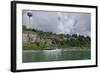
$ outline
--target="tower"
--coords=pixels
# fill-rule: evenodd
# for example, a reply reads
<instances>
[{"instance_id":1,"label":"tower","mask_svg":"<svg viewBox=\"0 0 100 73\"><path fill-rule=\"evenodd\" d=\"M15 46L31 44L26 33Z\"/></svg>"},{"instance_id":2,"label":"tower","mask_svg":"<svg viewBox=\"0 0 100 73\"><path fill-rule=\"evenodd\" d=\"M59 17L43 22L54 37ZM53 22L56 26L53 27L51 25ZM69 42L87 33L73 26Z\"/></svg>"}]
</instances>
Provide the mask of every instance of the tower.
<instances>
[{"instance_id":1,"label":"tower","mask_svg":"<svg viewBox=\"0 0 100 73\"><path fill-rule=\"evenodd\" d=\"M29 18L29 26L28 24L27 28L32 28L31 21L32 13L30 12L28 12L27 15Z\"/></svg>"}]
</instances>

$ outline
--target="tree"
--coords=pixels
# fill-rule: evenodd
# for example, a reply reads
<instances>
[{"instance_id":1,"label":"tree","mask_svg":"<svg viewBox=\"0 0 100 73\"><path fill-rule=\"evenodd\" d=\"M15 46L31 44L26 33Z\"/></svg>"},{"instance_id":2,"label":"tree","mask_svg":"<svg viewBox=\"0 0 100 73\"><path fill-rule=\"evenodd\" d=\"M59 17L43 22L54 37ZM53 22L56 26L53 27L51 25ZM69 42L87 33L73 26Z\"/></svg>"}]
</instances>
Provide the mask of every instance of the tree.
<instances>
[{"instance_id":1,"label":"tree","mask_svg":"<svg viewBox=\"0 0 100 73\"><path fill-rule=\"evenodd\" d=\"M77 38L77 34L73 34L72 37Z\"/></svg>"},{"instance_id":2,"label":"tree","mask_svg":"<svg viewBox=\"0 0 100 73\"><path fill-rule=\"evenodd\" d=\"M68 38L72 36L69 34L66 35L67 39Z\"/></svg>"},{"instance_id":3,"label":"tree","mask_svg":"<svg viewBox=\"0 0 100 73\"><path fill-rule=\"evenodd\" d=\"M22 25L22 29L25 30L27 29L25 25Z\"/></svg>"},{"instance_id":4,"label":"tree","mask_svg":"<svg viewBox=\"0 0 100 73\"><path fill-rule=\"evenodd\" d=\"M86 38L89 42L91 39L88 35Z\"/></svg>"},{"instance_id":5,"label":"tree","mask_svg":"<svg viewBox=\"0 0 100 73\"><path fill-rule=\"evenodd\" d=\"M80 35L79 34L78 40L80 41L82 41L86 38L84 36Z\"/></svg>"}]
</instances>

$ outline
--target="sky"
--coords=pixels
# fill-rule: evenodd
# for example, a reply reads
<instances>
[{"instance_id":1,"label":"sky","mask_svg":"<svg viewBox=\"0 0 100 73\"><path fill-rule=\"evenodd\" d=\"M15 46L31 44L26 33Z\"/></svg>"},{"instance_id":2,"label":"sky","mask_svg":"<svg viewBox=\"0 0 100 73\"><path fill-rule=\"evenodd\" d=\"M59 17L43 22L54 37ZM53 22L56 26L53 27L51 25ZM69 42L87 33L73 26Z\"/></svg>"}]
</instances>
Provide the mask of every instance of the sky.
<instances>
[{"instance_id":1,"label":"sky","mask_svg":"<svg viewBox=\"0 0 100 73\"><path fill-rule=\"evenodd\" d=\"M55 11L57 12L53 11L41 11L37 10L39 11L33 10L22 10L22 25L24 25L28 28L30 28L40 30L47 32L52 32L58 34L77 34L86 36L90 36L91 34L91 15L90 13L86 13L72 12L61 12L57 11L59 12ZM28 13L30 13L28 12L32 13L32 17L28 18L30 17L26 14Z\"/></svg>"}]
</instances>

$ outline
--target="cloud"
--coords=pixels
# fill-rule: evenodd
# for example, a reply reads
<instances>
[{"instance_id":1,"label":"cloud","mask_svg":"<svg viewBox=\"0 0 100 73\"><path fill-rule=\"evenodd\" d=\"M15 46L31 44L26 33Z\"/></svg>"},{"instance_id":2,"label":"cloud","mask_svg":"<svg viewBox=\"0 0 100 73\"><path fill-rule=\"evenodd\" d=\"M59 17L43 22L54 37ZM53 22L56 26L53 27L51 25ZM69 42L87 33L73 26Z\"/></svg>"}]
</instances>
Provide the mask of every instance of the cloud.
<instances>
[{"instance_id":1,"label":"cloud","mask_svg":"<svg viewBox=\"0 0 100 73\"><path fill-rule=\"evenodd\" d=\"M23 21L22 21L24 26L25 24L28 28L29 27L36 29L45 31L49 32L53 32L59 34L63 33L64 34L79 34L84 35L88 36L86 35L90 36L91 26L91 17L89 13L80 13L64 12L59 12L43 11L36 11L32 10L34 11L23 10L22 12L23 16L22 15L23 19L22 17ZM32 18L30 20L30 25L29 22L29 17L27 15L28 12L31 12L32 14Z\"/></svg>"}]
</instances>

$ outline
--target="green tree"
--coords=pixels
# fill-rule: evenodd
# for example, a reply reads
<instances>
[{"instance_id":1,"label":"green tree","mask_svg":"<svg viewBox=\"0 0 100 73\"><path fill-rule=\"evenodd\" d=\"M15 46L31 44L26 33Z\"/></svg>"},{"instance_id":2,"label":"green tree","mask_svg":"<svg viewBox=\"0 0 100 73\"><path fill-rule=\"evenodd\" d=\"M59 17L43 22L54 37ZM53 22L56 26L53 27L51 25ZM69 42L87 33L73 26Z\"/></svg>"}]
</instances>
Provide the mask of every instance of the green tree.
<instances>
[{"instance_id":1,"label":"green tree","mask_svg":"<svg viewBox=\"0 0 100 73\"><path fill-rule=\"evenodd\" d=\"M25 25L22 25L22 29L25 30L27 29Z\"/></svg>"}]
</instances>

